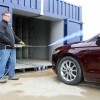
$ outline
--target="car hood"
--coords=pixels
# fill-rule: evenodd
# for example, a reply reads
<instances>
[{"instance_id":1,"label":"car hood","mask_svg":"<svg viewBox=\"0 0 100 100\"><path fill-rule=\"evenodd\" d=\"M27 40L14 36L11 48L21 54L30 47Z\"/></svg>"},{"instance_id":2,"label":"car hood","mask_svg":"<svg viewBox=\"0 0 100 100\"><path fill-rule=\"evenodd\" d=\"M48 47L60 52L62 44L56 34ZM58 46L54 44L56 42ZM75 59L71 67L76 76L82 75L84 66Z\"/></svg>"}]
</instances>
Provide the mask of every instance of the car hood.
<instances>
[{"instance_id":1,"label":"car hood","mask_svg":"<svg viewBox=\"0 0 100 100\"><path fill-rule=\"evenodd\" d=\"M73 48L74 47L89 47L91 44L91 42L81 42L77 43L71 44L69 45Z\"/></svg>"},{"instance_id":2,"label":"car hood","mask_svg":"<svg viewBox=\"0 0 100 100\"><path fill-rule=\"evenodd\" d=\"M62 46L56 49L64 49L67 48L65 49L76 48L89 47L91 44L91 42L86 42L82 41L82 42L73 43Z\"/></svg>"},{"instance_id":3,"label":"car hood","mask_svg":"<svg viewBox=\"0 0 100 100\"><path fill-rule=\"evenodd\" d=\"M91 44L91 42L87 42L83 41L82 42L78 42L69 44L56 48L56 50L59 49L65 49L76 48L80 48L89 47Z\"/></svg>"}]
</instances>

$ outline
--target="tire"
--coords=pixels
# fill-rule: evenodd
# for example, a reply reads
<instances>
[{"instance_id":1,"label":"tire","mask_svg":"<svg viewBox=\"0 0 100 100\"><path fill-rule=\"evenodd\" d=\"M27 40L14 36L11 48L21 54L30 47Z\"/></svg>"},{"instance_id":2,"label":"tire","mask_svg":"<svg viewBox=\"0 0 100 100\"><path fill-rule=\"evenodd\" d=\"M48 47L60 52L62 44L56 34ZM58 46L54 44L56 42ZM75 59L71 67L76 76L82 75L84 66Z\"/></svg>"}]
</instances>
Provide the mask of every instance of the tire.
<instances>
[{"instance_id":1,"label":"tire","mask_svg":"<svg viewBox=\"0 0 100 100\"><path fill-rule=\"evenodd\" d=\"M76 85L76 84L80 83L80 82L82 78L82 72L81 67L77 60L75 58L68 56L63 58L58 62L57 70L59 79L66 84L72 85Z\"/></svg>"}]
</instances>

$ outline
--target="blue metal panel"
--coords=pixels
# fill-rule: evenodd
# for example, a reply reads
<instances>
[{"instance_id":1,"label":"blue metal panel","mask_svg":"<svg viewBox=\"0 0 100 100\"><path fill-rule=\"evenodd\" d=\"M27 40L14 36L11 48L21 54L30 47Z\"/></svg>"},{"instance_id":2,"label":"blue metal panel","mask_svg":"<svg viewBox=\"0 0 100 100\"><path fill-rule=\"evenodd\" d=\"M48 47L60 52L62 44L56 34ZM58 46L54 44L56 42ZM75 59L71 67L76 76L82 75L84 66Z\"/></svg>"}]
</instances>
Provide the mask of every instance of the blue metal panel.
<instances>
[{"instance_id":1,"label":"blue metal panel","mask_svg":"<svg viewBox=\"0 0 100 100\"><path fill-rule=\"evenodd\" d=\"M82 21L82 7L79 7L79 21Z\"/></svg>"},{"instance_id":2,"label":"blue metal panel","mask_svg":"<svg viewBox=\"0 0 100 100\"><path fill-rule=\"evenodd\" d=\"M61 2L59 8L60 6L61 11L60 9L61 13L61 16L63 19L70 18L70 13L71 15L70 6L72 5L66 2L60 1Z\"/></svg>"},{"instance_id":3,"label":"blue metal panel","mask_svg":"<svg viewBox=\"0 0 100 100\"><path fill-rule=\"evenodd\" d=\"M64 37L66 37L68 33L67 34L68 30L68 24L67 26L68 20L66 18L64 21ZM67 44L67 40L63 42L65 43L63 44Z\"/></svg>"},{"instance_id":4,"label":"blue metal panel","mask_svg":"<svg viewBox=\"0 0 100 100\"><path fill-rule=\"evenodd\" d=\"M61 17L62 13L62 1L59 1L59 14Z\"/></svg>"},{"instance_id":5,"label":"blue metal panel","mask_svg":"<svg viewBox=\"0 0 100 100\"><path fill-rule=\"evenodd\" d=\"M72 19L72 14L73 16L72 11L72 5L70 5L70 19Z\"/></svg>"},{"instance_id":6,"label":"blue metal panel","mask_svg":"<svg viewBox=\"0 0 100 100\"><path fill-rule=\"evenodd\" d=\"M74 19L74 5L71 5L72 9L72 19Z\"/></svg>"},{"instance_id":7,"label":"blue metal panel","mask_svg":"<svg viewBox=\"0 0 100 100\"><path fill-rule=\"evenodd\" d=\"M35 8L35 0L31 0L31 8Z\"/></svg>"},{"instance_id":8,"label":"blue metal panel","mask_svg":"<svg viewBox=\"0 0 100 100\"><path fill-rule=\"evenodd\" d=\"M73 18L75 21L75 7L77 6L73 6Z\"/></svg>"},{"instance_id":9,"label":"blue metal panel","mask_svg":"<svg viewBox=\"0 0 100 100\"><path fill-rule=\"evenodd\" d=\"M80 21L81 23L82 19L82 11L81 7L76 6L63 1L64 0L44 0L44 9L43 7L44 11L44 17L46 14L46 16L54 18L64 19L68 18L72 20L72 19L76 21ZM0 3L2 3L2 5L9 6L16 9L24 11L32 12L35 13L40 14L41 10L41 0L0 0Z\"/></svg>"},{"instance_id":10,"label":"blue metal panel","mask_svg":"<svg viewBox=\"0 0 100 100\"><path fill-rule=\"evenodd\" d=\"M65 19L68 18L68 3L65 3Z\"/></svg>"},{"instance_id":11,"label":"blue metal panel","mask_svg":"<svg viewBox=\"0 0 100 100\"><path fill-rule=\"evenodd\" d=\"M11 3L11 0L2 0L6 3Z\"/></svg>"},{"instance_id":12,"label":"blue metal panel","mask_svg":"<svg viewBox=\"0 0 100 100\"><path fill-rule=\"evenodd\" d=\"M3 0L0 0L0 3L3 3Z\"/></svg>"},{"instance_id":13,"label":"blue metal panel","mask_svg":"<svg viewBox=\"0 0 100 100\"><path fill-rule=\"evenodd\" d=\"M24 11L32 12L35 13L40 14L41 10L41 0L11 0L12 2L11 1L12 5L12 8Z\"/></svg>"},{"instance_id":14,"label":"blue metal panel","mask_svg":"<svg viewBox=\"0 0 100 100\"><path fill-rule=\"evenodd\" d=\"M27 0L25 2L25 5L26 3L27 7L32 8L36 11L37 10L39 14L41 10L41 0L29 0L27 3Z\"/></svg>"},{"instance_id":15,"label":"blue metal panel","mask_svg":"<svg viewBox=\"0 0 100 100\"><path fill-rule=\"evenodd\" d=\"M80 23L80 30L83 30L83 23ZM80 41L84 40L83 39L83 35L81 36L80 37Z\"/></svg>"},{"instance_id":16,"label":"blue metal panel","mask_svg":"<svg viewBox=\"0 0 100 100\"><path fill-rule=\"evenodd\" d=\"M54 11L54 14L57 15L57 1L59 0L55 0L54 4L53 5L54 10L53 8Z\"/></svg>"},{"instance_id":17,"label":"blue metal panel","mask_svg":"<svg viewBox=\"0 0 100 100\"><path fill-rule=\"evenodd\" d=\"M31 5L31 8L36 9L36 10L41 10L41 0L31 0L30 6ZM27 0L26 0L27 1ZM26 2L27 3L27 2Z\"/></svg>"},{"instance_id":18,"label":"blue metal panel","mask_svg":"<svg viewBox=\"0 0 100 100\"><path fill-rule=\"evenodd\" d=\"M76 7L76 19L78 22L78 7Z\"/></svg>"},{"instance_id":19,"label":"blue metal panel","mask_svg":"<svg viewBox=\"0 0 100 100\"><path fill-rule=\"evenodd\" d=\"M62 2L62 17L66 16L65 15L65 4L66 3Z\"/></svg>"},{"instance_id":20,"label":"blue metal panel","mask_svg":"<svg viewBox=\"0 0 100 100\"><path fill-rule=\"evenodd\" d=\"M50 0L45 0L44 5L44 12L50 12ZM48 3L49 3L49 4L48 5Z\"/></svg>"},{"instance_id":21,"label":"blue metal panel","mask_svg":"<svg viewBox=\"0 0 100 100\"><path fill-rule=\"evenodd\" d=\"M59 13L59 0L57 0L57 16Z\"/></svg>"},{"instance_id":22,"label":"blue metal panel","mask_svg":"<svg viewBox=\"0 0 100 100\"><path fill-rule=\"evenodd\" d=\"M63 16L64 12L64 7L63 3L65 2L61 1L60 2L61 6L60 10L61 8L61 16Z\"/></svg>"},{"instance_id":23,"label":"blue metal panel","mask_svg":"<svg viewBox=\"0 0 100 100\"><path fill-rule=\"evenodd\" d=\"M68 4L68 17L69 19L74 21L81 22L82 20L82 8L74 5Z\"/></svg>"},{"instance_id":24,"label":"blue metal panel","mask_svg":"<svg viewBox=\"0 0 100 100\"><path fill-rule=\"evenodd\" d=\"M37 0L35 0L35 8L36 10L38 8L37 3L38 5Z\"/></svg>"},{"instance_id":25,"label":"blue metal panel","mask_svg":"<svg viewBox=\"0 0 100 100\"><path fill-rule=\"evenodd\" d=\"M66 6L67 8L67 3L64 2L63 6L64 4L63 8L64 6L64 16L68 15L67 14L66 10L67 10Z\"/></svg>"},{"instance_id":26,"label":"blue metal panel","mask_svg":"<svg viewBox=\"0 0 100 100\"><path fill-rule=\"evenodd\" d=\"M37 10L40 10L41 12L41 0L37 0Z\"/></svg>"},{"instance_id":27,"label":"blue metal panel","mask_svg":"<svg viewBox=\"0 0 100 100\"><path fill-rule=\"evenodd\" d=\"M12 0L12 4L18 4L19 3L18 0Z\"/></svg>"},{"instance_id":28,"label":"blue metal panel","mask_svg":"<svg viewBox=\"0 0 100 100\"><path fill-rule=\"evenodd\" d=\"M53 9L53 4L52 6L53 2L54 1L50 0L49 4L50 2L49 6L50 4L49 8L50 6L50 12L52 15Z\"/></svg>"},{"instance_id":29,"label":"blue metal panel","mask_svg":"<svg viewBox=\"0 0 100 100\"><path fill-rule=\"evenodd\" d=\"M19 0L19 5L24 6L25 4L24 0Z\"/></svg>"},{"instance_id":30,"label":"blue metal panel","mask_svg":"<svg viewBox=\"0 0 100 100\"><path fill-rule=\"evenodd\" d=\"M79 17L80 11L79 6L78 8L78 22L80 19L80 15Z\"/></svg>"},{"instance_id":31,"label":"blue metal panel","mask_svg":"<svg viewBox=\"0 0 100 100\"><path fill-rule=\"evenodd\" d=\"M81 7L76 6L72 4L65 2L62 0L44 0L44 15L49 16L47 17L52 17L62 19L70 18L69 19L77 21L81 21L81 14L82 10L81 12Z\"/></svg>"},{"instance_id":32,"label":"blue metal panel","mask_svg":"<svg viewBox=\"0 0 100 100\"><path fill-rule=\"evenodd\" d=\"M10 24L12 25L13 16L12 15L13 15L12 10L11 6L10 8L9 6L9 11L11 15L11 17Z\"/></svg>"},{"instance_id":33,"label":"blue metal panel","mask_svg":"<svg viewBox=\"0 0 100 100\"><path fill-rule=\"evenodd\" d=\"M64 36L66 36L71 35L80 31L82 31L82 23L78 23L67 19L66 21L65 19L64 30ZM82 41L82 36L81 35L78 37L72 38L64 42L64 44L67 44L75 42Z\"/></svg>"},{"instance_id":34,"label":"blue metal panel","mask_svg":"<svg viewBox=\"0 0 100 100\"><path fill-rule=\"evenodd\" d=\"M31 3L30 0L25 0L25 6L30 8Z\"/></svg>"},{"instance_id":35,"label":"blue metal panel","mask_svg":"<svg viewBox=\"0 0 100 100\"><path fill-rule=\"evenodd\" d=\"M64 18L65 14L65 13L66 9L65 11L66 7L65 3L66 5L66 3L62 1L60 1L59 7L59 11L60 17Z\"/></svg>"},{"instance_id":36,"label":"blue metal panel","mask_svg":"<svg viewBox=\"0 0 100 100\"><path fill-rule=\"evenodd\" d=\"M60 4L60 0L44 0L44 15L51 17L52 17L60 18L61 20L60 15L60 6L59 8Z\"/></svg>"},{"instance_id":37,"label":"blue metal panel","mask_svg":"<svg viewBox=\"0 0 100 100\"><path fill-rule=\"evenodd\" d=\"M77 20L77 6L75 6L75 20Z\"/></svg>"},{"instance_id":38,"label":"blue metal panel","mask_svg":"<svg viewBox=\"0 0 100 100\"><path fill-rule=\"evenodd\" d=\"M68 4L68 18L70 18L70 4Z\"/></svg>"},{"instance_id":39,"label":"blue metal panel","mask_svg":"<svg viewBox=\"0 0 100 100\"><path fill-rule=\"evenodd\" d=\"M59 16L59 0L54 0L53 3L53 12L54 10L53 14L57 16L58 14Z\"/></svg>"}]
</instances>

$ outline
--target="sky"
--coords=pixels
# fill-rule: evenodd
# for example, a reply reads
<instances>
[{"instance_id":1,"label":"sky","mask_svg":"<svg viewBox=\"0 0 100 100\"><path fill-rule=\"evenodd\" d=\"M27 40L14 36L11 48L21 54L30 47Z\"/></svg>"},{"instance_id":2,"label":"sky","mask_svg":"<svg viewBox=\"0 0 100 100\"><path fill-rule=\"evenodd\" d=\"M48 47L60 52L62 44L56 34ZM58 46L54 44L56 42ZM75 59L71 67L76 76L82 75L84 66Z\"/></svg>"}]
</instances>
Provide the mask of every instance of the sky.
<instances>
[{"instance_id":1,"label":"sky","mask_svg":"<svg viewBox=\"0 0 100 100\"><path fill-rule=\"evenodd\" d=\"M99 0L95 1L97 0L64 0L62 1L66 1L73 4L80 6L82 6L82 14L83 28L83 40L86 40L90 38L99 33L100 33L100 1Z\"/></svg>"}]
</instances>

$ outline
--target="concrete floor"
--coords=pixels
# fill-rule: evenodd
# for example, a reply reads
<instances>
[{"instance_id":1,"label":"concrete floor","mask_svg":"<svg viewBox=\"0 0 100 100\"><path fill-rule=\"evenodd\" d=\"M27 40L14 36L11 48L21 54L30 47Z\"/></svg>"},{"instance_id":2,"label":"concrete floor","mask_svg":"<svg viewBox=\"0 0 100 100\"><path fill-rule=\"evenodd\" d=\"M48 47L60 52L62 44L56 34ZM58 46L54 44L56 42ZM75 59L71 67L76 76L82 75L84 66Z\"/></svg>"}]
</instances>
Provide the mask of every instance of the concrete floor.
<instances>
[{"instance_id":1,"label":"concrete floor","mask_svg":"<svg viewBox=\"0 0 100 100\"><path fill-rule=\"evenodd\" d=\"M16 76L20 77L20 80L16 81L9 80L8 82L4 84L0 84L0 100L100 100L99 95L100 97L100 84L87 83L85 82L80 84L76 86L73 86L67 85L59 81L57 77L51 69L47 69L49 70L34 72L36 71L27 71L24 73L16 73Z\"/></svg>"},{"instance_id":2,"label":"concrete floor","mask_svg":"<svg viewBox=\"0 0 100 100\"><path fill-rule=\"evenodd\" d=\"M38 67L41 66L52 66L52 63L50 61L46 60L42 60L30 59L17 59L16 69L27 68L34 68L38 66Z\"/></svg>"}]
</instances>

